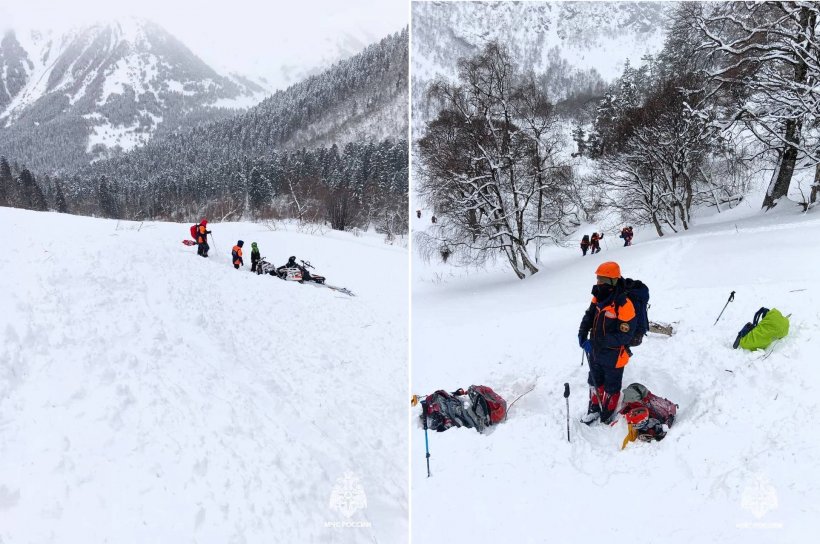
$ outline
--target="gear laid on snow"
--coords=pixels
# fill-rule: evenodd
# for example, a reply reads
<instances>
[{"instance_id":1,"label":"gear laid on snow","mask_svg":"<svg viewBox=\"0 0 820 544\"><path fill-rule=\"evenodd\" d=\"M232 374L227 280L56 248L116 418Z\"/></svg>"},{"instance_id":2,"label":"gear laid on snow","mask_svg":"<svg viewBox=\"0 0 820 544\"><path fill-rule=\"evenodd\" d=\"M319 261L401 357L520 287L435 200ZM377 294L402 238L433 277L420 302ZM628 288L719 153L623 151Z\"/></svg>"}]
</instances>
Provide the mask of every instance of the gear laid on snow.
<instances>
[{"instance_id":1,"label":"gear laid on snow","mask_svg":"<svg viewBox=\"0 0 820 544\"><path fill-rule=\"evenodd\" d=\"M678 406L667 399L654 395L643 385L639 383L631 383L623 392L624 407L619 412L625 415L628 426L628 431L622 445L622 449L635 440L648 441L655 441L662 440L674 423Z\"/></svg>"},{"instance_id":2,"label":"gear laid on snow","mask_svg":"<svg viewBox=\"0 0 820 544\"><path fill-rule=\"evenodd\" d=\"M507 411L507 404L505 400L489 387L481 385L471 385L466 392L462 388L450 393L443 390L439 390L429 395L422 397L415 395L411 401L413 405L421 401L423 409L420 417L426 427L441 433L453 427L461 427L474 428L480 433L488 427L504 421Z\"/></svg>"},{"instance_id":3,"label":"gear laid on snow","mask_svg":"<svg viewBox=\"0 0 820 544\"><path fill-rule=\"evenodd\" d=\"M766 348L776 340L783 338L788 335L789 329L789 323L788 316L784 316L780 311L775 308L770 309L762 307L755 314L752 322L746 323L737 336L733 345L733 349L741 348L752 351Z\"/></svg>"}]
</instances>

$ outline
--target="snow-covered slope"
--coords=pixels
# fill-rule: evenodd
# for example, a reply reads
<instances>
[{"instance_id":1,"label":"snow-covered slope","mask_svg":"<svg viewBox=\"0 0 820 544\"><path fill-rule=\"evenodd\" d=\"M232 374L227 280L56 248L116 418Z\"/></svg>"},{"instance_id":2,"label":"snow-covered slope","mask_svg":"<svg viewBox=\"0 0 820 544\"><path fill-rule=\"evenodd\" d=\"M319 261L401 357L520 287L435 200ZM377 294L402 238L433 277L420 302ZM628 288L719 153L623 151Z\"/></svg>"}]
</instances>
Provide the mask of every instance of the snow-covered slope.
<instances>
[{"instance_id":1,"label":"snow-covered slope","mask_svg":"<svg viewBox=\"0 0 820 544\"><path fill-rule=\"evenodd\" d=\"M216 242L207 261L179 242L187 237L188 225L122 222L0 208L0 221L6 234L0 242L0 511L0 542L406 542L407 530L406 356L407 348L407 250L385 245L379 237L331 232L321 237L247 224L212 224ZM327 289L260 276L231 268L229 250L238 238L259 243L262 253L279 265L291 255L309 259L330 283L346 286L359 296L351 298ZM344 498L359 497L366 495L366 508L354 503L347 518Z\"/></svg>"},{"instance_id":2,"label":"snow-covered slope","mask_svg":"<svg viewBox=\"0 0 820 544\"><path fill-rule=\"evenodd\" d=\"M448 511L447 532L466 542L636 542L803 542L820 530L820 441L814 421L820 394L820 291L817 286L818 258L813 246L820 235L820 217L780 205L774 213L760 214L756 197L734 210L698 219L692 231L659 239L649 228L637 231L633 246L628 248L609 230L599 255L582 257L576 245L546 252L541 273L521 282L507 269L474 273L413 259L412 389L418 394L485 383L511 401L536 382L536 388L512 407L507 421L484 435L465 428L430 434L432 478L426 478L423 430L412 432L412 526L414 541L429 541L441 533L437 521ZM650 319L675 323L677 331L671 338L649 335L625 369L624 386L637 381L680 405L678 421L664 441L652 444L635 443L620 451L626 425L586 427L578 421L587 405L586 370L577 341L578 325L588 304L596 267L606 260L618 261L625 276L643 279L651 289ZM731 349L735 335L761 305L791 314L791 334L774 346L770 356ZM563 382L571 384L570 409L571 444L567 442ZM717 325L712 325L733 289L737 294ZM430 223L427 212L415 225L416 231Z\"/></svg>"},{"instance_id":3,"label":"snow-covered slope","mask_svg":"<svg viewBox=\"0 0 820 544\"><path fill-rule=\"evenodd\" d=\"M7 155L17 157L31 166L63 167L80 162L86 152L94 159L116 149L127 150L144 143L154 135L164 122L169 131L185 124L184 118L194 112L198 119L213 107L246 107L262 101L266 90L246 78L220 75L158 25L141 19L127 18L108 24L100 24L60 34L40 31L7 32L0 43L0 146Z\"/></svg>"}]
</instances>

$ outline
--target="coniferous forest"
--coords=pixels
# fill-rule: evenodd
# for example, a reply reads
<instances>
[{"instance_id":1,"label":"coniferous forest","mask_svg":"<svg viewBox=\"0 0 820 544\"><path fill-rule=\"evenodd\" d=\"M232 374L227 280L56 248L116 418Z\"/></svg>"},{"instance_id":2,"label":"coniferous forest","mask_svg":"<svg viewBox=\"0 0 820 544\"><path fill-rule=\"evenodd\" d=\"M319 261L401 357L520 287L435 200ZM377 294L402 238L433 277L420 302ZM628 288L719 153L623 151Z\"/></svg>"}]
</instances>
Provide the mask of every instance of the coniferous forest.
<instances>
[{"instance_id":1,"label":"coniferous forest","mask_svg":"<svg viewBox=\"0 0 820 544\"><path fill-rule=\"evenodd\" d=\"M220 220L297 219L301 222L325 224L337 230L372 227L389 235L406 233L408 200L407 101L408 29L373 44L359 54L270 97L242 114L168 134L160 134L143 146L79 168L33 173L11 155L0 162L0 204L39 210L51 209L78 214L137 220L191 221L205 216Z\"/></svg>"}]
</instances>

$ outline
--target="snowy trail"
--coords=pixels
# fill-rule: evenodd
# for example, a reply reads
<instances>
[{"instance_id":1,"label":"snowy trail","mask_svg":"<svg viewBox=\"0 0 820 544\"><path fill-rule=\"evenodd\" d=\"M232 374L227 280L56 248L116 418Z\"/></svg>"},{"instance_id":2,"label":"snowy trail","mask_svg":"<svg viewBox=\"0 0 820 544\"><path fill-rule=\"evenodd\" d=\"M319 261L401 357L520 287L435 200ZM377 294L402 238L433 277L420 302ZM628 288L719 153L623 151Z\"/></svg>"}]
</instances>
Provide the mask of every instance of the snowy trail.
<instances>
[{"instance_id":1,"label":"snowy trail","mask_svg":"<svg viewBox=\"0 0 820 544\"><path fill-rule=\"evenodd\" d=\"M609 239L609 249L583 259L576 247L546 251L542 273L520 282L507 270L471 273L413 259L413 350L412 387L415 394L485 383L512 400L538 375L537 388L517 403L506 422L484 436L461 428L430 435L432 479L425 478L423 433L417 429L412 436L413 539L433 539L436 525L427 522L446 506L447 489L467 498L447 530L466 540L525 542L589 542L606 534L606 542L632 542L639 534L654 542L803 542L820 529L820 441L813 422L820 393L820 367L816 364L820 343L820 291L816 286L818 259L812 243L820 236L820 219L786 210L764 215L740 209L703 220L689 232L659 239L646 229L637 233L634 246L625 249ZM577 420L586 411L586 372L577 343L577 328L587 304L597 265L608 260L618 261L625 276L643 279L651 289L650 319L677 323L673 338L650 335L626 367L624 385L637 381L680 405L678 421L664 441L654 444L635 443L620 451L626 425L586 427ZM776 344L771 357L730 348L736 333L760 306L775 307L792 314L790 335ZM570 414L572 443L567 440L563 382L571 383ZM738 293L716 326L712 325L732 290Z\"/></svg>"},{"instance_id":2,"label":"snowy trail","mask_svg":"<svg viewBox=\"0 0 820 544\"><path fill-rule=\"evenodd\" d=\"M188 230L186 225L129 223L0 209L0 219L9 235L0 242L0 276L4 278L0 302L0 542L402 542L407 537L407 476L405 439L407 292L405 250L385 246L379 238L331 233L322 237L282 231L271 232L252 224L212 225L218 244L207 262L180 243ZM279 265L291 254L312 260L320 274L357 292L357 298L232 269L228 251L238 237L259 243L262 253ZM332 489L347 470L359 477L368 505L348 518L329 507ZM373 527L327 528L326 522L369 521ZM396 415L374 422L373 414ZM378 261L378 269L361 265Z\"/></svg>"}]
</instances>

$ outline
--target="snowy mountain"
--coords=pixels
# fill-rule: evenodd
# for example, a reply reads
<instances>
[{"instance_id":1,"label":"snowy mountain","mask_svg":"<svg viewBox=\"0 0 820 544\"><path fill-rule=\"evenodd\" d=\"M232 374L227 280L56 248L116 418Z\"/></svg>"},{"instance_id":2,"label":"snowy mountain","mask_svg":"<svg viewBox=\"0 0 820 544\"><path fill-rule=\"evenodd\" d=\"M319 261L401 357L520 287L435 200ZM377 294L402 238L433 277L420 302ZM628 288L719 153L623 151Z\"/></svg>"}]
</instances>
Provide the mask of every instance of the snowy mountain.
<instances>
[{"instance_id":1,"label":"snowy mountain","mask_svg":"<svg viewBox=\"0 0 820 544\"><path fill-rule=\"evenodd\" d=\"M278 91L253 108L231 118L199 126L189 132L159 137L147 145L121 157L98 162L83 170L82 176L95 181L101 174L121 184L158 177L192 180L200 173L210 176L225 165L245 163L250 158L265 158L276 152L336 146L340 148L349 143L359 144L386 141L397 142L406 139L408 123L407 106L408 30L406 29L372 44L359 54L282 91ZM215 180L204 185L223 182Z\"/></svg>"},{"instance_id":2,"label":"snowy mountain","mask_svg":"<svg viewBox=\"0 0 820 544\"><path fill-rule=\"evenodd\" d=\"M447 530L463 541L589 543L600 538L613 543L633 542L639 534L651 541L678 544L697 542L758 543L802 541L820 529L820 477L815 469L820 460L820 442L807 421L817 411L820 377L816 354L820 348L820 292L816 288L816 258L805 242L820 236L820 219L785 205L763 215L757 206L764 188L735 208L722 213L700 210L690 231L658 238L652 227L638 228L631 248L616 237L618 224L588 225L563 247L554 247L544 254L540 272L522 283L505 268L472 271L414 257L413 273L412 390L419 395L484 383L511 402L534 386L510 408L507 421L483 434L464 428L428 434L432 477L426 478L425 439L418 423L412 435L412 535L417 542L438 538L439 525L428 522L452 505L452 490L472 499L459 502L459 515L450 517ZM587 410L587 371L577 339L580 320L588 305L597 265L617 260L624 276L641 279L651 288L649 319L674 324L674 336L648 335L625 368L623 387L637 381L679 405L676 422L663 442L633 443L621 450L626 424L586 426L578 421ZM762 305L791 315L790 334L765 353L731 349L737 333ZM605 231L601 254L582 256L578 246L582 234ZM413 231L425 230L430 223L429 211L424 210L421 220L413 216ZM570 443L567 439L567 411L563 383L570 383L569 411ZM733 290L737 294L716 325L715 320Z\"/></svg>"},{"instance_id":3,"label":"snowy mountain","mask_svg":"<svg viewBox=\"0 0 820 544\"><path fill-rule=\"evenodd\" d=\"M13 156L30 167L51 172L79 166L117 151L125 151L145 143L157 133L230 115L224 108L249 107L262 99L266 89L245 77L220 75L200 59L183 44L157 25L145 20L130 18L113 23L90 26L59 35L46 32L7 32L0 42L0 148L6 156Z\"/></svg>"},{"instance_id":4,"label":"snowy mountain","mask_svg":"<svg viewBox=\"0 0 820 544\"><path fill-rule=\"evenodd\" d=\"M407 250L384 244L380 235L331 232L322 236L246 223L212 223L212 249L207 260L179 242L188 236L188 225L156 222L136 223L0 208L0 224L15 235L0 237L0 301L0 524L0 542L201 542L301 542L400 543L408 540L407 392ZM230 247L239 238L258 243L263 256L279 266L291 255L310 260L329 283L351 288L356 298L319 287L257 275L230 266Z\"/></svg>"},{"instance_id":5,"label":"snowy mountain","mask_svg":"<svg viewBox=\"0 0 820 544\"><path fill-rule=\"evenodd\" d=\"M413 29L413 102L414 122L428 120L434 113L425 96L427 85L436 78L455 79L458 59L474 55L489 41L495 40L509 48L513 57L522 69L541 73L547 71L581 72L587 74L581 80L592 86L598 78L608 82L619 76L626 60L637 63L644 54L658 52L663 44L668 16L676 6L676 2L413 2L412 7ZM566 94L580 89L569 89L544 81L554 99L564 98Z\"/></svg>"}]
</instances>

